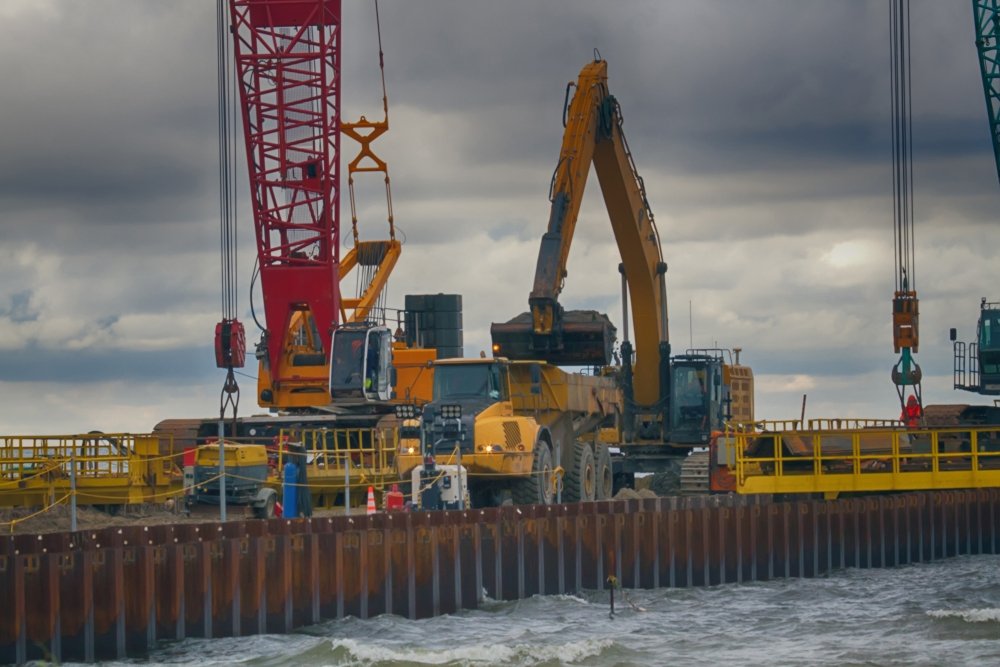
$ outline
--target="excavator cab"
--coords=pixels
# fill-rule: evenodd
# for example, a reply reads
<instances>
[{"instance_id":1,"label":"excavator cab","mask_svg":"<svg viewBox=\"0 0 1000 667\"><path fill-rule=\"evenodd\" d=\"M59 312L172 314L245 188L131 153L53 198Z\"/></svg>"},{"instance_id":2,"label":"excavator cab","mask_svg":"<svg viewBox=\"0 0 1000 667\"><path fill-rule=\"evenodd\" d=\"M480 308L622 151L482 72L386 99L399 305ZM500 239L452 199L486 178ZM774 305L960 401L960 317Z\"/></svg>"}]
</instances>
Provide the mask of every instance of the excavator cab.
<instances>
[{"instance_id":1,"label":"excavator cab","mask_svg":"<svg viewBox=\"0 0 1000 667\"><path fill-rule=\"evenodd\" d=\"M367 324L345 324L334 331L331 342L330 387L331 399L361 398L365 401L386 401L391 398L392 350L392 332L385 326Z\"/></svg>"},{"instance_id":2,"label":"excavator cab","mask_svg":"<svg viewBox=\"0 0 1000 667\"><path fill-rule=\"evenodd\" d=\"M983 303L977 329L978 357L980 376L980 384L983 389L992 393L1000 393L1000 304L994 303Z\"/></svg>"},{"instance_id":3,"label":"excavator cab","mask_svg":"<svg viewBox=\"0 0 1000 667\"><path fill-rule=\"evenodd\" d=\"M722 428L727 417L728 392L723 381L723 359L701 354L689 354L674 356L671 367L670 441L681 444L708 444L712 432Z\"/></svg>"},{"instance_id":4,"label":"excavator cab","mask_svg":"<svg viewBox=\"0 0 1000 667\"><path fill-rule=\"evenodd\" d=\"M977 328L976 341L967 345L965 342L956 341L956 329L951 329L951 337L954 347L954 388L973 392L983 395L1000 395L1000 302L989 302L983 297L980 306L980 312Z\"/></svg>"}]
</instances>

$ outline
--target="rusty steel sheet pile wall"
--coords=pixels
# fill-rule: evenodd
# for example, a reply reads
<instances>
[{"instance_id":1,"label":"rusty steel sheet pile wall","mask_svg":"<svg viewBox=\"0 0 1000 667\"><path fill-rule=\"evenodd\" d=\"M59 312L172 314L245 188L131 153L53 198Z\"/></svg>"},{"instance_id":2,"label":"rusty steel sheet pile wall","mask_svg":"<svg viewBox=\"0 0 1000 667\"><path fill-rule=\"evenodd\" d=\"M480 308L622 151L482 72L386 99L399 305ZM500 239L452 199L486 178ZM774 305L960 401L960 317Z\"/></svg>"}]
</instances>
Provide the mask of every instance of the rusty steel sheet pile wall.
<instances>
[{"instance_id":1,"label":"rusty steel sheet pile wall","mask_svg":"<svg viewBox=\"0 0 1000 667\"><path fill-rule=\"evenodd\" d=\"M410 618L423 618L478 607L481 591L496 601L608 588L613 577L625 588L702 586L786 577L811 577L847 567L884 567L967 554L997 553L1000 490L988 489L820 501L770 502L744 497L668 498L446 512L382 514L367 516L108 528L70 533L0 536L0 663L20 663L36 659L90 661L145 654L158 640L287 632L297 627L350 615L363 618L389 613Z\"/></svg>"}]
</instances>

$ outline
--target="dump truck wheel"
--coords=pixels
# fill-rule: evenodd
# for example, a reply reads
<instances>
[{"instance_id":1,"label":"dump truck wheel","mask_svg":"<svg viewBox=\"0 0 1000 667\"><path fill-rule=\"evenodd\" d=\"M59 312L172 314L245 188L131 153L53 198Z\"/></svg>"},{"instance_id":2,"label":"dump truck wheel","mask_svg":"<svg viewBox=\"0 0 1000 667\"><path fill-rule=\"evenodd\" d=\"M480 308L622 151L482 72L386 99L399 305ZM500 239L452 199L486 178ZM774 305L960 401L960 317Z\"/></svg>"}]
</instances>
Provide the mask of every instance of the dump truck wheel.
<instances>
[{"instance_id":1,"label":"dump truck wheel","mask_svg":"<svg viewBox=\"0 0 1000 667\"><path fill-rule=\"evenodd\" d=\"M532 470L528 477L516 481L512 489L512 498L515 504L552 504L554 495L552 485L552 454L548 443L542 440L535 442Z\"/></svg>"},{"instance_id":2,"label":"dump truck wheel","mask_svg":"<svg viewBox=\"0 0 1000 667\"><path fill-rule=\"evenodd\" d=\"M595 469L596 473L595 496L595 500L606 500L613 498L613 475L610 452L607 445L603 443L597 443L595 446Z\"/></svg>"},{"instance_id":3,"label":"dump truck wheel","mask_svg":"<svg viewBox=\"0 0 1000 667\"><path fill-rule=\"evenodd\" d=\"M276 493L272 492L267 495L266 499L261 506L252 508L255 517L263 519L270 519L275 517L276 503Z\"/></svg>"},{"instance_id":4,"label":"dump truck wheel","mask_svg":"<svg viewBox=\"0 0 1000 667\"><path fill-rule=\"evenodd\" d=\"M596 484L596 467L594 454L590 444L583 442L575 442L571 466L566 474L563 500L567 502L586 502L595 500Z\"/></svg>"}]
</instances>

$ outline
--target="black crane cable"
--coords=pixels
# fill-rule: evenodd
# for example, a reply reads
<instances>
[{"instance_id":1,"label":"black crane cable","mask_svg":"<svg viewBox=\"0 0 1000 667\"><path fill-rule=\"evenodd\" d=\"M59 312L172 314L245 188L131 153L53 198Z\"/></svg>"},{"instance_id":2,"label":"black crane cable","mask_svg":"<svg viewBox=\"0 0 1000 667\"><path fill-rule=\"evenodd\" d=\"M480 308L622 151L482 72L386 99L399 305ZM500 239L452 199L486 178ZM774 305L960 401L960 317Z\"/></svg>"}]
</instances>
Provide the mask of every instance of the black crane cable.
<instances>
[{"instance_id":1,"label":"black crane cable","mask_svg":"<svg viewBox=\"0 0 1000 667\"><path fill-rule=\"evenodd\" d=\"M229 32L224 0L217 0L217 60L218 98L218 156L219 160L218 175L220 191L219 204L222 290L222 315L224 319L235 319L237 306L237 262L235 182L235 171L230 166L235 162L234 149L235 143L232 139L234 123L230 116L232 108L230 86Z\"/></svg>"},{"instance_id":2,"label":"black crane cable","mask_svg":"<svg viewBox=\"0 0 1000 667\"><path fill-rule=\"evenodd\" d=\"M218 122L218 162L222 311L223 321L235 321L237 312L237 244L235 187L235 171L231 167L235 162L235 142L231 139L236 120L233 116L235 107L231 102L234 95L235 78L231 77L229 52L230 42L225 0L216 0L216 15ZM239 388L235 379L233 365L227 367L227 376L220 396L220 419L224 418L228 408L232 409L234 432L239 399Z\"/></svg>"},{"instance_id":3,"label":"black crane cable","mask_svg":"<svg viewBox=\"0 0 1000 667\"><path fill-rule=\"evenodd\" d=\"M896 292L916 291L913 221L912 119L912 84L910 46L910 0L893 0L890 5L892 139L894 235Z\"/></svg>"},{"instance_id":4,"label":"black crane cable","mask_svg":"<svg viewBox=\"0 0 1000 667\"><path fill-rule=\"evenodd\" d=\"M380 267L386 248L379 247L364 251L360 245L360 237L357 227L357 216L353 191L353 179L351 182L352 234L351 238L356 242L357 260L357 270L355 274L355 295L360 299L371 286ZM378 55L382 93L382 99L385 122L388 123L388 106L384 62L384 54L382 42L378 0L373 1L377 34ZM387 285L384 285L382 290L378 293L365 318L367 320L384 321L387 308ZM388 210L388 221L390 229L390 240L395 238L394 216L392 209L390 178L386 167L385 182ZM341 235L343 240L348 237L346 233Z\"/></svg>"}]
</instances>

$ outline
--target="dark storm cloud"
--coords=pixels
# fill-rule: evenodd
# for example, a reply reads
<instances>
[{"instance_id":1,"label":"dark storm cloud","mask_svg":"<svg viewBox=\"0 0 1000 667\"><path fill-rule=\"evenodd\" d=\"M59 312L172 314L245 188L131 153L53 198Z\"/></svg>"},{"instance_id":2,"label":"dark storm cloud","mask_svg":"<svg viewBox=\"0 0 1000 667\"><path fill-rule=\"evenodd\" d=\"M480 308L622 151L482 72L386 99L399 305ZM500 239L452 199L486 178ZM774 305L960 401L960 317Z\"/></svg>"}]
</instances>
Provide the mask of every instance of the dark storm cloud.
<instances>
[{"instance_id":1,"label":"dark storm cloud","mask_svg":"<svg viewBox=\"0 0 1000 667\"><path fill-rule=\"evenodd\" d=\"M21 20L0 28L0 58L19 67L0 69L5 84L4 111L0 118L0 200L5 208L4 227L18 214L43 209L65 211L63 224L160 222L204 213L205 196L214 190L215 105L212 30L204 30L205 20L213 18L209 3L138 3L100 1L84 3L54 2L51 15L40 10L36 16L26 4Z\"/></svg>"},{"instance_id":2,"label":"dark storm cloud","mask_svg":"<svg viewBox=\"0 0 1000 667\"><path fill-rule=\"evenodd\" d=\"M548 185L559 154L565 86L598 49L609 62L609 88L622 104L626 132L654 207L668 263L676 341L683 337L685 305L693 302L697 338L741 345L759 373L847 376L884 367L889 359L886 302L892 281L892 251L877 243L891 234L888 4L884 0L695 2L381 0L380 6L392 129L380 149L391 164L396 223L407 245L392 284L406 293L462 291L466 296L466 328L470 349L485 344L489 324L524 310L548 208ZM96 380L202 379L213 371L208 343L219 297L216 168L214 2L54 1L11 5L0 28L0 81L5 97L0 120L0 267L0 377L78 383ZM948 353L940 322L959 319L956 309L993 257L996 184L967 2L913 1L914 137L919 246L926 277L926 339ZM616 260L600 191L591 181L576 235L565 305L619 312ZM343 117L382 115L373 4L347 0L343 28ZM253 247L242 143L238 143L241 311L246 311ZM839 242L864 239L885 256L832 265L823 254ZM384 194L377 185L359 197L362 219L384 225ZM347 191L343 192L342 234L348 237ZM345 158L356 149L344 140Z\"/></svg>"},{"instance_id":3,"label":"dark storm cloud","mask_svg":"<svg viewBox=\"0 0 1000 667\"><path fill-rule=\"evenodd\" d=\"M708 206L822 202L842 197L887 198L890 184L888 7L882 2L812 3L787 2L631 4L625 9L601 3L539 3L511 2L482 8L477 3L383 4L383 29L388 45L410 57L388 61L390 95L422 110L460 115L469 125L456 123L448 137L457 160L474 168L451 172L446 161L395 179L400 198L424 199L445 191L450 201L522 193L539 199L558 156L564 85L590 57L594 45L609 59L609 86L622 103L628 137L651 192L670 187L670 179L704 176L720 182L710 201L701 190L668 189L655 210L668 212ZM915 154L925 162L965 155L987 161L989 149L970 27L955 22L937 2L914 5L915 72L914 76ZM953 194L982 179L982 169L974 166L919 183L929 197ZM502 181L482 177L479 167L500 164L517 167L528 180ZM770 225L758 225L759 233L773 233L791 226L778 216ZM802 233L823 224L805 215L793 233ZM767 187L747 189L755 180L768 179ZM956 203L978 212L983 210L973 201ZM861 167L880 168L875 175Z\"/></svg>"},{"instance_id":4,"label":"dark storm cloud","mask_svg":"<svg viewBox=\"0 0 1000 667\"><path fill-rule=\"evenodd\" d=\"M193 384L212 379L214 368L214 351L207 347L198 347L153 351L111 350L90 350L86 351L45 348L31 343L18 354L0 353L0 379L9 382L54 382L74 384L97 383L110 380L123 380L136 383L155 383L173 384L189 382Z\"/></svg>"},{"instance_id":5,"label":"dark storm cloud","mask_svg":"<svg viewBox=\"0 0 1000 667\"><path fill-rule=\"evenodd\" d=\"M63 153L64 145L58 150L27 155L16 164L0 164L0 199L10 213L37 207L40 200L52 206L57 204L73 211L73 222L160 222L165 218L164 205L169 206L173 215L190 214L206 191L211 173L204 165L195 165L188 159L173 159L157 146L118 146L98 140L78 147L73 152ZM180 211L175 205L181 202Z\"/></svg>"}]
</instances>

